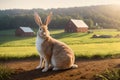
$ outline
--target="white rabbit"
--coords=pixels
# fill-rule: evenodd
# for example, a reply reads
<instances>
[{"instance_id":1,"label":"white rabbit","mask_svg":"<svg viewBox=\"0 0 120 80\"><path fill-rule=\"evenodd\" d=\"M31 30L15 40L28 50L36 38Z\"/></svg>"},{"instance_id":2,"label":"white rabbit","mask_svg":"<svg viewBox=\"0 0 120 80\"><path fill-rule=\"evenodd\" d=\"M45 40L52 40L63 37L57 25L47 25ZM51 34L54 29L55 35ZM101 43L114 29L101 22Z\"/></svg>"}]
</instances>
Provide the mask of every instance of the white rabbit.
<instances>
[{"instance_id":1,"label":"white rabbit","mask_svg":"<svg viewBox=\"0 0 120 80\"><path fill-rule=\"evenodd\" d=\"M49 35L48 26L49 22L50 24L52 13L49 14L46 19L45 23L42 23L41 19L37 13L34 14L35 22L38 24L39 28L38 32L37 33L36 46L40 56L40 63L38 67L37 65L37 68L41 68L44 67L44 70L43 68L42 72L46 72L49 68L49 64L50 65L53 67L53 70L59 70L72 68L76 68L79 66L75 64L74 65L75 58L74 54L71 48L64 43L61 42L53 38ZM45 65L43 65L43 63L45 60Z\"/></svg>"}]
</instances>

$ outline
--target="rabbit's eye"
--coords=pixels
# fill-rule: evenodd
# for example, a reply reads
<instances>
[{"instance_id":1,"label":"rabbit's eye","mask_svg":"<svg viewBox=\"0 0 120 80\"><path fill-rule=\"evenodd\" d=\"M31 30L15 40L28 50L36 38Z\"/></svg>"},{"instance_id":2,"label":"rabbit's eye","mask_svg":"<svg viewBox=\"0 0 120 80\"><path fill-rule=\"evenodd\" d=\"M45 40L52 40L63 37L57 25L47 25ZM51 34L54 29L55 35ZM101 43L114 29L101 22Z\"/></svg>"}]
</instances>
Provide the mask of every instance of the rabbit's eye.
<instances>
[{"instance_id":1,"label":"rabbit's eye","mask_svg":"<svg viewBox=\"0 0 120 80\"><path fill-rule=\"evenodd\" d=\"M38 29L41 30L41 29L42 28Z\"/></svg>"}]
</instances>

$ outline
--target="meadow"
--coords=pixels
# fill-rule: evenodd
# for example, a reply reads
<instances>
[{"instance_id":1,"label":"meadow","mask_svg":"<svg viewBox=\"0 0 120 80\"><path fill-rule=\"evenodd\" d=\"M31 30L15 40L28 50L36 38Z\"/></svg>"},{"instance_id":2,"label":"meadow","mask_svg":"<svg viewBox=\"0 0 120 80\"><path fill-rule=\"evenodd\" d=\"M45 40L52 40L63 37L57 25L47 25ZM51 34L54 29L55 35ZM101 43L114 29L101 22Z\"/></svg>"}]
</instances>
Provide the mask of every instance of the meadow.
<instances>
[{"instance_id":1,"label":"meadow","mask_svg":"<svg viewBox=\"0 0 120 80\"><path fill-rule=\"evenodd\" d=\"M98 57L102 58L107 57L113 57L117 55L118 57L120 54L120 38L91 38L93 34L97 34L99 35L103 34L115 36L115 35L120 34L120 31L118 31L114 29L109 29L97 30L93 30L94 32L89 34L87 33L65 33L64 30L60 29L56 30L50 30L51 36L67 44L72 48L75 53L75 54L77 57L86 58L93 58ZM18 59L30 57L34 57L38 56L37 51L35 45L36 36L32 37L18 37L14 36L14 34L15 30L6 30L4 31L0 31L0 59L6 60L13 59Z\"/></svg>"}]
</instances>

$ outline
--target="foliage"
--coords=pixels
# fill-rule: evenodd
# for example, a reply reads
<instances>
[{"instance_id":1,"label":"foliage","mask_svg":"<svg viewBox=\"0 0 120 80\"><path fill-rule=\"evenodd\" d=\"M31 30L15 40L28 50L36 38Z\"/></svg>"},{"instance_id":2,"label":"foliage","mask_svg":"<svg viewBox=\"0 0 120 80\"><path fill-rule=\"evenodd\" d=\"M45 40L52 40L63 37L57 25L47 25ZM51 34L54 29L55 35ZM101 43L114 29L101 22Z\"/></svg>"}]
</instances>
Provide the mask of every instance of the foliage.
<instances>
[{"instance_id":1,"label":"foliage","mask_svg":"<svg viewBox=\"0 0 120 80\"><path fill-rule=\"evenodd\" d=\"M94 23L92 19L86 19L84 20L87 25L91 28L94 29L95 28Z\"/></svg>"},{"instance_id":2,"label":"foliage","mask_svg":"<svg viewBox=\"0 0 120 80\"><path fill-rule=\"evenodd\" d=\"M120 69L117 69L113 70L105 70L107 71L102 74L98 75L97 74L95 80L120 80Z\"/></svg>"},{"instance_id":3,"label":"foliage","mask_svg":"<svg viewBox=\"0 0 120 80\"><path fill-rule=\"evenodd\" d=\"M51 22L49 26L51 27L49 28L64 28L66 25L69 19L73 18L76 19L81 19L85 21L89 26L91 28L96 28L96 23L98 24L97 26L104 28L119 28L120 24L120 8L119 8L120 6L112 5L100 5L102 6L97 6L83 7L67 8L50 9L46 10L41 9L37 9L27 10L19 9L3 10L0 11L0 30L10 29L17 28L20 26L27 26L34 27L34 29L37 25L35 24L33 16L34 12L38 12L40 15L42 19L43 22L45 18L46 18L47 14L52 11L53 13L52 21Z\"/></svg>"},{"instance_id":4,"label":"foliage","mask_svg":"<svg viewBox=\"0 0 120 80\"><path fill-rule=\"evenodd\" d=\"M5 66L1 65L0 66L0 80L9 80L11 75L13 72L12 70Z\"/></svg>"}]
</instances>

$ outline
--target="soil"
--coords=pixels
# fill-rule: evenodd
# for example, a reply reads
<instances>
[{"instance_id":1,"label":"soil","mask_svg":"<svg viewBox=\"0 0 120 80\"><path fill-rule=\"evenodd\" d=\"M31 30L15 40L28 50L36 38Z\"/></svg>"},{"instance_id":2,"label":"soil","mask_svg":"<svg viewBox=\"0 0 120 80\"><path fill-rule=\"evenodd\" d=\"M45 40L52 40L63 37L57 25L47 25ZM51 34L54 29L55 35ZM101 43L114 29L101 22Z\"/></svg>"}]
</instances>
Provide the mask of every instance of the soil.
<instances>
[{"instance_id":1,"label":"soil","mask_svg":"<svg viewBox=\"0 0 120 80\"><path fill-rule=\"evenodd\" d=\"M27 59L23 60L11 61L4 62L4 65L6 65L10 68L14 70L15 72L16 73L12 74L12 80L94 80L94 75L99 74L103 72L107 69L109 69L120 68L120 58L118 59L101 59L97 60L99 59L93 60L78 59L77 58L76 63L79 67L76 69L71 69L59 71L54 71L50 70L47 72L41 72L41 69L35 69L36 67L39 63L39 59Z\"/></svg>"}]
</instances>

